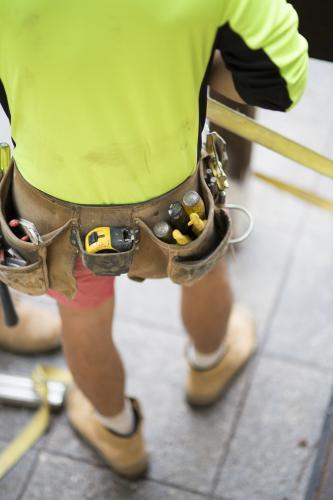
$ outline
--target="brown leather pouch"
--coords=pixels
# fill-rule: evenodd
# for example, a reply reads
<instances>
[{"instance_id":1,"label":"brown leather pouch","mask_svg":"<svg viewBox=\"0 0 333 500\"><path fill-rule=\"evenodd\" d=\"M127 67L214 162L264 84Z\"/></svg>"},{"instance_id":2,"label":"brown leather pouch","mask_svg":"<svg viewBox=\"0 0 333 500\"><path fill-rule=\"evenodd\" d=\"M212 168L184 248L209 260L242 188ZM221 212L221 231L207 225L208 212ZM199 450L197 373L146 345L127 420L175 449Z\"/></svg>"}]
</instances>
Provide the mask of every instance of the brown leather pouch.
<instances>
[{"instance_id":1,"label":"brown leather pouch","mask_svg":"<svg viewBox=\"0 0 333 500\"><path fill-rule=\"evenodd\" d=\"M73 268L76 257L80 254L85 265L97 275L118 275L126 272L131 279L141 281L147 278L160 278L169 277L177 284L190 285L208 273L226 251L230 235L230 219L225 211L216 207L212 195L205 182L202 162L200 162L196 173L174 189L155 199L142 203L126 205L92 206L73 204L56 199L40 191L27 183L16 168L14 173L13 197L11 191L13 167L8 171L1 185L0 194L1 200L0 221L5 240L27 258L29 265L23 268L13 269L0 266L0 279L11 286L24 292L38 295L46 292L49 287L71 298L76 294L76 282L73 276ZM207 224L201 235L186 246L165 243L153 235L152 228L156 222L168 219L168 208L171 202L180 201L185 193L190 190L197 190L205 200ZM84 250L82 239L86 233L95 227L108 225L113 226L128 226L139 231L138 241L130 251L113 254L89 254ZM42 237L42 244L36 245L20 241L12 232L8 225L10 218L17 213L34 222Z\"/></svg>"},{"instance_id":2,"label":"brown leather pouch","mask_svg":"<svg viewBox=\"0 0 333 500\"><path fill-rule=\"evenodd\" d=\"M201 162L197 173L196 188L204 200L206 208L207 225L201 235L187 245L168 244L160 240L153 234L152 227L157 220L137 218L136 222L140 229L140 251L130 270L129 277L134 274L136 278L144 278L148 277L157 278L168 277L177 284L186 285L191 285L208 273L225 253L227 249L231 231L231 223L227 212L222 209L215 207L214 201L210 191L207 186L204 177L203 166ZM193 188L185 181L183 192ZM163 214L163 208L161 204L159 213ZM177 192L179 201L181 193ZM161 216L159 220L164 220Z\"/></svg>"},{"instance_id":3,"label":"brown leather pouch","mask_svg":"<svg viewBox=\"0 0 333 500\"><path fill-rule=\"evenodd\" d=\"M16 290L32 295L41 295L46 293L49 287L49 278L47 266L48 248L57 240L70 224L70 221L45 234L40 233L41 239L38 243L26 242L17 237L9 226L8 221L19 216L16 209L16 205L12 195L13 165L11 165L1 182L0 187L0 222L2 235L6 246L13 249L26 261L26 265L18 267L11 267L0 263L0 280ZM42 208L40 205L39 209L41 212Z\"/></svg>"}]
</instances>

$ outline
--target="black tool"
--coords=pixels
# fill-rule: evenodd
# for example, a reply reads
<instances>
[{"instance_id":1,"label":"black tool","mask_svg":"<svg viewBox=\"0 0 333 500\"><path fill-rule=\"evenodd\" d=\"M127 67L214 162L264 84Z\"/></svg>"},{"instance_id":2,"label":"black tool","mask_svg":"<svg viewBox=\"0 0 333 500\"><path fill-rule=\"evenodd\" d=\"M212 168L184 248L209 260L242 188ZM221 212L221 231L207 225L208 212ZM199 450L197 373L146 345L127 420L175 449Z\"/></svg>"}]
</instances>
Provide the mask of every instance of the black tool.
<instances>
[{"instance_id":1,"label":"black tool","mask_svg":"<svg viewBox=\"0 0 333 500\"><path fill-rule=\"evenodd\" d=\"M174 240L172 234L173 229L168 222L164 221L163 221L156 223L153 227L153 231L155 236L165 242L170 243L174 243Z\"/></svg>"},{"instance_id":2,"label":"black tool","mask_svg":"<svg viewBox=\"0 0 333 500\"><path fill-rule=\"evenodd\" d=\"M170 219L171 224L173 228L177 229L186 235L189 231L189 229L188 225L189 219L183 207L180 202L173 202L175 203L171 203L169 207L168 212Z\"/></svg>"},{"instance_id":3,"label":"black tool","mask_svg":"<svg viewBox=\"0 0 333 500\"><path fill-rule=\"evenodd\" d=\"M19 321L13 301L7 285L0 281L0 298L3 310L5 323L8 327L12 327L16 325Z\"/></svg>"},{"instance_id":4,"label":"black tool","mask_svg":"<svg viewBox=\"0 0 333 500\"><path fill-rule=\"evenodd\" d=\"M0 298L3 310L5 323L8 327L15 326L18 322L18 318L12 298L7 285L0 281ZM3 241L3 237L0 233L0 264L5 265L5 251Z\"/></svg>"},{"instance_id":5,"label":"black tool","mask_svg":"<svg viewBox=\"0 0 333 500\"><path fill-rule=\"evenodd\" d=\"M4 315L5 324L10 327L15 326L18 322L18 317L13 303L12 298L7 285L0 281L0 297ZM5 143L0 143L0 180L1 180L6 170L9 166L10 162L10 149L9 145ZM4 251L4 247L2 234L0 234L0 253L1 263L3 263Z\"/></svg>"}]
</instances>

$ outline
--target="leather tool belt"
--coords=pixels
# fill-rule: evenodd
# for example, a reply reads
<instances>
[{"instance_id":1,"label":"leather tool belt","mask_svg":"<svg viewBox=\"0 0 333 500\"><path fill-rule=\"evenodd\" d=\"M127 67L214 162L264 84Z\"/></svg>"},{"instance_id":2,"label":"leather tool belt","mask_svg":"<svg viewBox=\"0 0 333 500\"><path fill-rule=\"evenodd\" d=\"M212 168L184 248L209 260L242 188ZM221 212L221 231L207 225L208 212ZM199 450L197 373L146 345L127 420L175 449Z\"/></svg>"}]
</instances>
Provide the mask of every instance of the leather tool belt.
<instances>
[{"instance_id":1,"label":"leather tool belt","mask_svg":"<svg viewBox=\"0 0 333 500\"><path fill-rule=\"evenodd\" d=\"M13 161L0 185L0 220L1 228L6 244L16 250L27 262L26 266L14 268L0 264L0 279L14 289L33 295L42 295L50 288L62 293L70 299L76 295L76 283L72 273L76 258L80 254L86 267L98 275L117 275L125 273L132 279L141 281L147 278L160 278L169 277L173 282L183 285L191 285L210 271L227 250L231 229L229 216L225 210L216 206L212 195L205 182L203 160L201 160L194 175L172 190L159 197L142 203L123 205L79 205L59 200L33 187L23 178ZM190 190L197 190L205 202L207 223L202 233L190 243L184 246L166 243L157 238L152 231L154 224L167 218L167 211L170 203L181 200L183 195ZM137 239L131 250L124 252L104 254L86 254L83 244L83 235L96 226L127 226L134 229ZM12 218L20 216L34 223L41 237L38 243L23 241L14 234L8 223Z\"/></svg>"}]
</instances>

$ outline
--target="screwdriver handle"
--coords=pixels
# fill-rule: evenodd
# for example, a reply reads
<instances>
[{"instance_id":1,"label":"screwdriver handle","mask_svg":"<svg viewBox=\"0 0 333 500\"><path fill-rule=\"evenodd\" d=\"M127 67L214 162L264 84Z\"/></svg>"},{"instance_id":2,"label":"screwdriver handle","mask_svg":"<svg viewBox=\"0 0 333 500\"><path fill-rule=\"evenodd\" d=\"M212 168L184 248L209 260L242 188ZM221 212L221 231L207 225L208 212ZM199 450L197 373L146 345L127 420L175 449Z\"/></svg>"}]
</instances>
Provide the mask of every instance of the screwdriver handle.
<instances>
[{"instance_id":1,"label":"screwdriver handle","mask_svg":"<svg viewBox=\"0 0 333 500\"><path fill-rule=\"evenodd\" d=\"M6 142L1 142L0 145L0 168L1 176L3 175L8 168L10 164L11 158L11 152L9 144L5 143Z\"/></svg>"}]
</instances>

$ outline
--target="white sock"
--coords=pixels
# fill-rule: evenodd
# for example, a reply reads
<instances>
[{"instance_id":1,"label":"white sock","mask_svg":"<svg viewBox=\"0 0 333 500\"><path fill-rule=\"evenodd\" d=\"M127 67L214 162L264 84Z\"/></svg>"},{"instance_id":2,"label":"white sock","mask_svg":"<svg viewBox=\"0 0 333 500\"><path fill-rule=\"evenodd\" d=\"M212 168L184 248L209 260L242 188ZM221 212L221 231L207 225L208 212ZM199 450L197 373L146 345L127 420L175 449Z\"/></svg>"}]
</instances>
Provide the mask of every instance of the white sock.
<instances>
[{"instance_id":1,"label":"white sock","mask_svg":"<svg viewBox=\"0 0 333 500\"><path fill-rule=\"evenodd\" d=\"M193 343L190 344L187 354L190 362L193 366L202 369L208 369L214 366L218 361L222 359L225 353L225 345L224 340L219 347L213 353L207 354L201 352L196 349Z\"/></svg>"},{"instance_id":2,"label":"white sock","mask_svg":"<svg viewBox=\"0 0 333 500\"><path fill-rule=\"evenodd\" d=\"M134 431L135 422L135 418L131 402L128 398L125 398L123 411L114 416L110 417L102 416L99 412L95 411L95 415L97 420L105 427L114 432L125 435L129 434Z\"/></svg>"}]
</instances>

